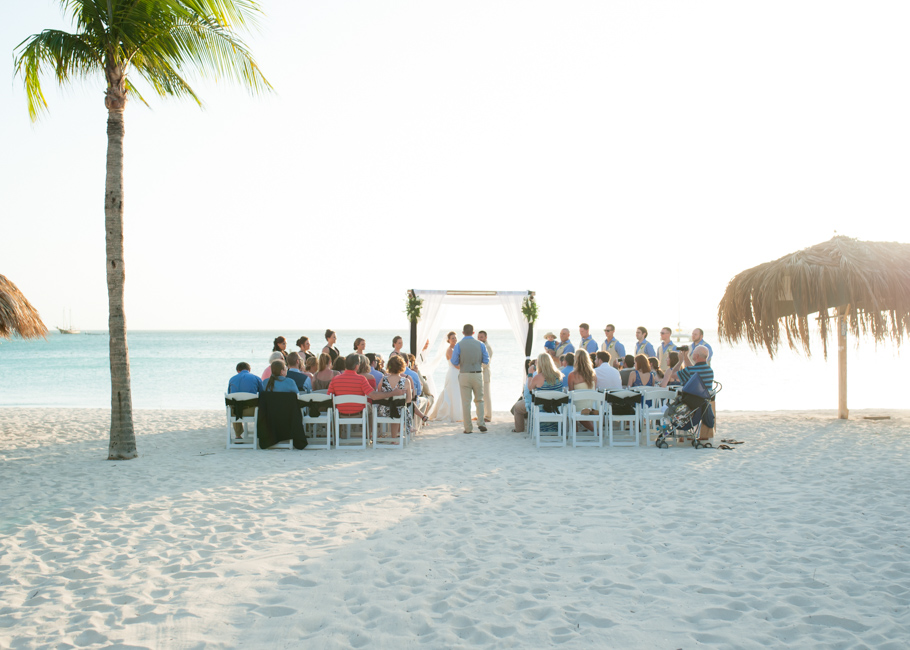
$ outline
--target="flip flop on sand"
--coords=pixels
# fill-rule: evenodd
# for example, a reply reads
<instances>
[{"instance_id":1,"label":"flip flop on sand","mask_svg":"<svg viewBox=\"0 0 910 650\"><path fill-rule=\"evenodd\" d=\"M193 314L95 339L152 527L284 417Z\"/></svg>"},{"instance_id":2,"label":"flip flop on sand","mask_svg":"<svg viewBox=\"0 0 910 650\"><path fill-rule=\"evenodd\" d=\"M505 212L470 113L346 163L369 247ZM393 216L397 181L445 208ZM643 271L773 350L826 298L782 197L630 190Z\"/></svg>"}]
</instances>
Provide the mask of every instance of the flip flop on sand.
<instances>
[{"instance_id":1,"label":"flip flop on sand","mask_svg":"<svg viewBox=\"0 0 910 650\"><path fill-rule=\"evenodd\" d=\"M717 447L717 449L722 450L734 450L735 448L730 446L726 444L722 444Z\"/></svg>"},{"instance_id":2,"label":"flip flop on sand","mask_svg":"<svg viewBox=\"0 0 910 650\"><path fill-rule=\"evenodd\" d=\"M738 441L734 439L722 439L721 442L723 443L734 444L744 444L744 442L742 441Z\"/></svg>"}]
</instances>

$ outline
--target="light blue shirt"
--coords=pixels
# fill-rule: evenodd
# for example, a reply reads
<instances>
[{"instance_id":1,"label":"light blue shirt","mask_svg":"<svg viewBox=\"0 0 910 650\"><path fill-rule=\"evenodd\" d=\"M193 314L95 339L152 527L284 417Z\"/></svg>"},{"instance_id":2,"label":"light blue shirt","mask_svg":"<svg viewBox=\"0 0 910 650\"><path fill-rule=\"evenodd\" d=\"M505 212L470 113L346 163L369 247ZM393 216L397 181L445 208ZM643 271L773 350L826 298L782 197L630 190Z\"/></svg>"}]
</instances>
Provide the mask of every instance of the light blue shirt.
<instances>
[{"instance_id":1,"label":"light blue shirt","mask_svg":"<svg viewBox=\"0 0 910 650\"><path fill-rule=\"evenodd\" d=\"M637 342L635 346L635 354L643 354L649 357L656 357L655 351L652 344L645 339L644 338L641 342Z\"/></svg>"},{"instance_id":2,"label":"light blue shirt","mask_svg":"<svg viewBox=\"0 0 910 650\"><path fill-rule=\"evenodd\" d=\"M596 342L590 334L588 337L581 340L579 347L584 349L592 355L598 351L598 346Z\"/></svg>"},{"instance_id":3,"label":"light blue shirt","mask_svg":"<svg viewBox=\"0 0 910 650\"><path fill-rule=\"evenodd\" d=\"M557 359L563 355L566 354L575 352L575 348L569 339L564 342L560 341L556 342L556 357Z\"/></svg>"},{"instance_id":4,"label":"light blue shirt","mask_svg":"<svg viewBox=\"0 0 910 650\"><path fill-rule=\"evenodd\" d=\"M457 367L460 363L460 342L455 345L453 354L450 362ZM482 364L489 364L489 355L485 345L481 342L482 352ZM473 336L465 336L466 339L473 339Z\"/></svg>"},{"instance_id":5,"label":"light blue shirt","mask_svg":"<svg viewBox=\"0 0 910 650\"><path fill-rule=\"evenodd\" d=\"M695 347L702 346L706 347L709 352L707 362L710 366L713 355L713 350L711 346L703 339L698 343L693 345L692 349L690 351L690 356Z\"/></svg>"},{"instance_id":6,"label":"light blue shirt","mask_svg":"<svg viewBox=\"0 0 910 650\"><path fill-rule=\"evenodd\" d=\"M276 376L272 392L287 392L298 393L298 388L296 383L293 378ZM267 386L268 382L264 382Z\"/></svg>"},{"instance_id":7,"label":"light blue shirt","mask_svg":"<svg viewBox=\"0 0 910 650\"><path fill-rule=\"evenodd\" d=\"M414 385L415 397L419 397L422 392L422 385L418 375L416 372L409 368L406 368L404 372L408 377L410 377Z\"/></svg>"},{"instance_id":8,"label":"light blue shirt","mask_svg":"<svg viewBox=\"0 0 910 650\"><path fill-rule=\"evenodd\" d=\"M292 376L292 373L303 376L302 389L298 386L298 392L304 394L312 392L312 385L309 377L302 372L298 370L292 369L288 369L288 375L286 375L297 383L300 377Z\"/></svg>"},{"instance_id":9,"label":"light blue shirt","mask_svg":"<svg viewBox=\"0 0 910 650\"><path fill-rule=\"evenodd\" d=\"M562 386L568 391L568 377L570 373L574 371L574 366L568 366L568 365L564 368L560 368L560 370L563 374Z\"/></svg>"}]
</instances>

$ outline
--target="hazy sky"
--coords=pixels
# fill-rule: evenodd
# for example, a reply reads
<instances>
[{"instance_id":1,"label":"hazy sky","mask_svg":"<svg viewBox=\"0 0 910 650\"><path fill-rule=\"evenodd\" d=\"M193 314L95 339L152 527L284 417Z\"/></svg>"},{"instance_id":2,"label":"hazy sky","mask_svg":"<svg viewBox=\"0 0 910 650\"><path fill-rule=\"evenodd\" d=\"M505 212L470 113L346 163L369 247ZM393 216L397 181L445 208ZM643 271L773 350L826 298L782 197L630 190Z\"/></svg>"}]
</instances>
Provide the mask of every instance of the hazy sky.
<instances>
[{"instance_id":1,"label":"hazy sky","mask_svg":"<svg viewBox=\"0 0 910 650\"><path fill-rule=\"evenodd\" d=\"M716 306L730 278L744 269L842 233L863 239L910 241L910 119L908 74L910 3L901 2L626 2L263 0L262 31L247 39L277 93L256 99L228 84L198 83L206 109L181 101L153 99L151 111L134 100L126 113L126 215L127 321L133 329L368 329L403 326L406 288L537 290L542 323L575 327L581 320L630 326L716 326ZM10 56L0 106L1 272L18 285L53 327L66 307L82 329L106 329L107 299L104 270L103 186L106 142L102 79L61 93L46 79L50 113L32 126ZM22 39L46 27L65 27L57 2L36 0L7 11L0 27L0 51L10 53ZM490 310L473 319L489 327L507 325L500 313Z\"/></svg>"}]
</instances>

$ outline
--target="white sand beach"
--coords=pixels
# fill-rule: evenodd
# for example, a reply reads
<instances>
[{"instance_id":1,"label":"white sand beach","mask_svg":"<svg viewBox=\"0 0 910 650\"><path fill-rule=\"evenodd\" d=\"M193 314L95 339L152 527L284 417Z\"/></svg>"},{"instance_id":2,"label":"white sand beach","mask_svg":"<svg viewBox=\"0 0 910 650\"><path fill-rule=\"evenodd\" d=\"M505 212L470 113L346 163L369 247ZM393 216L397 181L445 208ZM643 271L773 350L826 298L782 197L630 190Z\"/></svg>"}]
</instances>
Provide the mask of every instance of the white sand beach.
<instances>
[{"instance_id":1,"label":"white sand beach","mask_svg":"<svg viewBox=\"0 0 910 650\"><path fill-rule=\"evenodd\" d=\"M756 647L905 648L910 637L910 413L893 411L891 421L835 420L832 413L721 413L721 437L746 441L731 451L672 448L536 449L501 412L488 434L461 435L459 426L432 425L405 451L225 451L223 413L218 411L137 411L136 420L140 458L125 462L106 462L107 410L0 408L0 464L4 497L0 506L0 648L117 647L172 648L306 647L320 648L595 647L637 648Z\"/></svg>"}]
</instances>

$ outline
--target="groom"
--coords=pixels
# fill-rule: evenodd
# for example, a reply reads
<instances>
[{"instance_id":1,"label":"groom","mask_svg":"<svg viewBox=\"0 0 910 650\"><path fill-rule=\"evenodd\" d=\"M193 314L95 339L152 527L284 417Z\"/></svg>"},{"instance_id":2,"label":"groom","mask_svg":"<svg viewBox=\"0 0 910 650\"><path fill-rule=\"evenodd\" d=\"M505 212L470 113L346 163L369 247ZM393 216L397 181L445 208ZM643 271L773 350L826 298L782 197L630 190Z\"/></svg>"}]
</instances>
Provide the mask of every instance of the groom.
<instances>
[{"instance_id":1,"label":"groom","mask_svg":"<svg viewBox=\"0 0 910 650\"><path fill-rule=\"evenodd\" d=\"M480 433L486 433L487 429L484 420L484 399L482 369L484 364L489 364L489 356L486 348L483 343L473 338L474 330L472 324L466 324L463 329L464 338L455 345L451 361L453 365L459 368L459 382L461 391L463 418L466 435L472 433L471 406L472 392L477 414Z\"/></svg>"}]
</instances>

